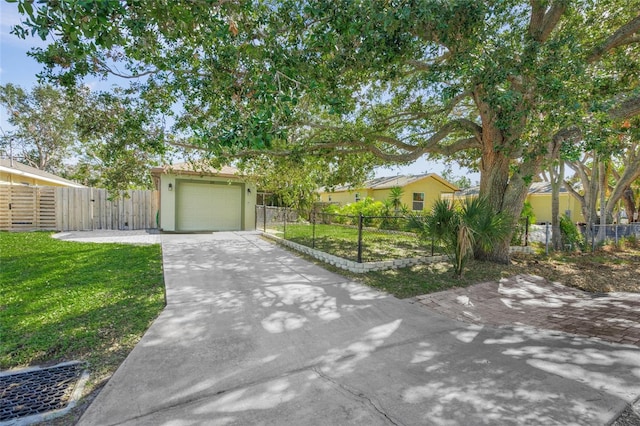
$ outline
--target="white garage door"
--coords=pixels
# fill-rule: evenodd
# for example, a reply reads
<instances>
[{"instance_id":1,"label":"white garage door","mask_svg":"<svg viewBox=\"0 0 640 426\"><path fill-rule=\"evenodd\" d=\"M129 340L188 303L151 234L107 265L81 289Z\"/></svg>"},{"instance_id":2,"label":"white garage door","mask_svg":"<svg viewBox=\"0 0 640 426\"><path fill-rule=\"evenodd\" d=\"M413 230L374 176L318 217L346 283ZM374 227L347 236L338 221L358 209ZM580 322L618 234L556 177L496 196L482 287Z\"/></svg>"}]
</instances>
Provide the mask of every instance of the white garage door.
<instances>
[{"instance_id":1,"label":"white garage door","mask_svg":"<svg viewBox=\"0 0 640 426\"><path fill-rule=\"evenodd\" d=\"M240 230L241 226L242 205L241 186L237 185L226 185L207 183L200 183L180 182L176 187L177 223L178 231L217 231Z\"/></svg>"}]
</instances>

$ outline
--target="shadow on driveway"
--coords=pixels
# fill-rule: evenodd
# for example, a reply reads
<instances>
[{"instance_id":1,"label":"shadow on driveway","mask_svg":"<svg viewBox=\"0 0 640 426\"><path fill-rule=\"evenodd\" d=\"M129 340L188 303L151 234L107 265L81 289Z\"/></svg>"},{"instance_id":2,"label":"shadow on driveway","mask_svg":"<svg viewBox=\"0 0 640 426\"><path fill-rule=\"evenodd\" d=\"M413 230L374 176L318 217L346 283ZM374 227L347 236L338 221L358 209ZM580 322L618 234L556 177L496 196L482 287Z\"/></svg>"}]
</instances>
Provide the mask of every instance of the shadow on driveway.
<instances>
[{"instance_id":1,"label":"shadow on driveway","mask_svg":"<svg viewBox=\"0 0 640 426\"><path fill-rule=\"evenodd\" d=\"M465 425L474 424L558 424L603 425L612 421L640 396L640 350L637 346L616 344L521 326L499 328L460 322L406 300L400 300L327 271L249 233L221 233L210 235L162 235L168 305L82 417L80 425L152 425L237 424L302 425L367 424L372 425L407 424Z\"/></svg>"}]
</instances>

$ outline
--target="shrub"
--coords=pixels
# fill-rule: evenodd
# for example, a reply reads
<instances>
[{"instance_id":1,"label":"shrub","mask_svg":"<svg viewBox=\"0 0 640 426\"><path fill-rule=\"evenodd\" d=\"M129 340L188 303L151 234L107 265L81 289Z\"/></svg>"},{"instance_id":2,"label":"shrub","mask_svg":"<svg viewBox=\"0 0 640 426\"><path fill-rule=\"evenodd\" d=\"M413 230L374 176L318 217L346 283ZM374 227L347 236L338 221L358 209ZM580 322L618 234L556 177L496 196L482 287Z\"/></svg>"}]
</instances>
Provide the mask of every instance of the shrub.
<instances>
[{"instance_id":1,"label":"shrub","mask_svg":"<svg viewBox=\"0 0 640 426\"><path fill-rule=\"evenodd\" d=\"M512 245L522 245L523 241L526 231L526 224L528 219L529 226L536 223L536 219L531 203L527 201L525 201L520 217L514 229L511 242Z\"/></svg>"},{"instance_id":2,"label":"shrub","mask_svg":"<svg viewBox=\"0 0 640 426\"><path fill-rule=\"evenodd\" d=\"M374 217L382 216L384 212L384 203L377 201L375 201L371 198L367 197L362 200L342 206L331 205L326 207L323 212L332 214L343 215L343 216L337 216L332 220L337 223L346 224L357 225L359 215L362 214L363 216ZM365 218L364 226L379 226L381 220L378 218L374 219L370 218ZM345 217L344 216L351 216L351 218Z\"/></svg>"},{"instance_id":3,"label":"shrub","mask_svg":"<svg viewBox=\"0 0 640 426\"><path fill-rule=\"evenodd\" d=\"M575 250L576 248L580 248L584 246L584 239L582 234L579 230L577 226L566 216L562 216L560 220L560 227L562 238L563 243L570 246L571 250Z\"/></svg>"}]
</instances>

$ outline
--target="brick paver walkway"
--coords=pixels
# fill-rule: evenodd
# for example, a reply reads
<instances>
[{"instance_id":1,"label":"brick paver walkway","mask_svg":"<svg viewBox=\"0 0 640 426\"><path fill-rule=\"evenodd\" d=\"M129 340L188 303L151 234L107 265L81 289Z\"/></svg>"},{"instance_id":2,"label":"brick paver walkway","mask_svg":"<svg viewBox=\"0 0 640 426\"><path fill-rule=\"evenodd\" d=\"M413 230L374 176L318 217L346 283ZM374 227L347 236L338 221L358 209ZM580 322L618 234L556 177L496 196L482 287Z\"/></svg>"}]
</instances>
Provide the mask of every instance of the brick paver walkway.
<instances>
[{"instance_id":1,"label":"brick paver walkway","mask_svg":"<svg viewBox=\"0 0 640 426\"><path fill-rule=\"evenodd\" d=\"M418 302L447 316L466 322L477 324L506 325L525 325L603 339L614 342L632 344L640 346L640 293L608 293L594 294L550 282L538 276L528 275L519 275L496 282L489 282L416 297Z\"/></svg>"}]
</instances>

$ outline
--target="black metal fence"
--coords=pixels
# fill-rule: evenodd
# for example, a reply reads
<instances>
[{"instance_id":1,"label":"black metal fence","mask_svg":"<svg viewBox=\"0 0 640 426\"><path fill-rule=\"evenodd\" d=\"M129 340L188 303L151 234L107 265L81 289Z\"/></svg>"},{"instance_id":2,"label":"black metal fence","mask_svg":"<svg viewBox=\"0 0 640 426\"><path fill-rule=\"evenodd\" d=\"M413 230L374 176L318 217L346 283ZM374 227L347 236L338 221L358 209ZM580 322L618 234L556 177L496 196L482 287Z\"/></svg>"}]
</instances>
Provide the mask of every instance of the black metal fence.
<instances>
[{"instance_id":1,"label":"black metal fence","mask_svg":"<svg viewBox=\"0 0 640 426\"><path fill-rule=\"evenodd\" d=\"M313 213L306 220L302 220L289 209L280 208L277 212L260 207L256 213L257 220L256 228L302 245L330 254L361 263L366 262L391 261L401 259L440 255L444 252L430 239L426 239L412 229L410 217L396 216L380 216L346 215L323 213Z\"/></svg>"}]
</instances>

